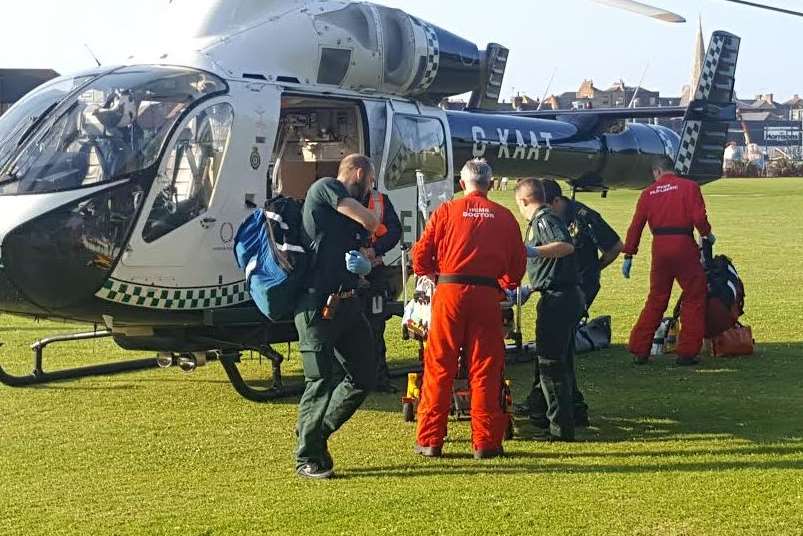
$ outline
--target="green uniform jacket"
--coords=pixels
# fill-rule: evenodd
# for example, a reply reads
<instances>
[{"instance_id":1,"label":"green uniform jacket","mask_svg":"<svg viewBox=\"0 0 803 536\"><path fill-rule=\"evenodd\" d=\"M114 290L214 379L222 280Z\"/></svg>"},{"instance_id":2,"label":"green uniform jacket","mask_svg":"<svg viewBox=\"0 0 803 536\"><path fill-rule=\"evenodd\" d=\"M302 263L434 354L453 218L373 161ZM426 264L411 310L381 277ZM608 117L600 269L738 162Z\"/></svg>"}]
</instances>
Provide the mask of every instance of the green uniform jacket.
<instances>
[{"instance_id":1,"label":"green uniform jacket","mask_svg":"<svg viewBox=\"0 0 803 536\"><path fill-rule=\"evenodd\" d=\"M527 269L531 284L534 289L539 291L552 290L566 290L578 285L578 275L576 255L572 254L558 259L540 257L528 259L528 265ZM547 207L542 207L530 222L527 229L525 239L526 245L534 247L542 246L556 242L573 243L567 227L564 222Z\"/></svg>"}]
</instances>

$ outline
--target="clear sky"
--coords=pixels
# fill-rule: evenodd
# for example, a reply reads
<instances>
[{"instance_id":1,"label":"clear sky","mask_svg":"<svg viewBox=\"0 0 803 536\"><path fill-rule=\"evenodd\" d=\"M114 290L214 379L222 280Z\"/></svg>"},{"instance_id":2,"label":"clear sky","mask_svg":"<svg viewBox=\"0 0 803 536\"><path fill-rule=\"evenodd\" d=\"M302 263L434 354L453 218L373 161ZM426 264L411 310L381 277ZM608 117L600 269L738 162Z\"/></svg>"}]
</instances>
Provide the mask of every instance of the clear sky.
<instances>
[{"instance_id":1,"label":"clear sky","mask_svg":"<svg viewBox=\"0 0 803 536\"><path fill-rule=\"evenodd\" d=\"M796 93L803 94L803 18L784 16L714 0L644 0L684 15L690 22L684 25L671 25L602 6L586 0L380 0L382 4L400 8L476 42L482 49L488 41L500 42L512 49L503 95L510 98L514 89L540 98L554 70L558 70L550 93L576 90L583 78L592 78L598 87L606 87L621 77L630 85L637 84L648 64L644 87L660 90L663 96L679 96L681 86L689 80L697 17L701 14L706 37L716 28L729 31L743 37L736 89L741 99L774 91L777 100L786 100ZM128 56L144 42L155 38L167 0L6 0L0 3L0 67L49 67L65 74L95 65L83 44L88 44L102 62L111 64ZM765 0L779 7L803 9L803 0Z\"/></svg>"}]
</instances>

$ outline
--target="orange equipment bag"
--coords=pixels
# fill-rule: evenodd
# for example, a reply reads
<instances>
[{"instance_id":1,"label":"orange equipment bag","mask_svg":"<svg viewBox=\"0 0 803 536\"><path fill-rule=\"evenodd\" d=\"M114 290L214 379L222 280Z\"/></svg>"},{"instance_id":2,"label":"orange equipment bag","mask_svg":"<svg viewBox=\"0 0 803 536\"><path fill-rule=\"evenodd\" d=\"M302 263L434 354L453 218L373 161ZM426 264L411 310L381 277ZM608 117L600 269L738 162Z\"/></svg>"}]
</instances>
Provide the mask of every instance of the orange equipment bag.
<instances>
[{"instance_id":1,"label":"orange equipment bag","mask_svg":"<svg viewBox=\"0 0 803 536\"><path fill-rule=\"evenodd\" d=\"M718 335L712 339L711 354L716 357L725 357L746 356L753 355L755 343L750 326L744 326L738 323L736 326Z\"/></svg>"}]
</instances>

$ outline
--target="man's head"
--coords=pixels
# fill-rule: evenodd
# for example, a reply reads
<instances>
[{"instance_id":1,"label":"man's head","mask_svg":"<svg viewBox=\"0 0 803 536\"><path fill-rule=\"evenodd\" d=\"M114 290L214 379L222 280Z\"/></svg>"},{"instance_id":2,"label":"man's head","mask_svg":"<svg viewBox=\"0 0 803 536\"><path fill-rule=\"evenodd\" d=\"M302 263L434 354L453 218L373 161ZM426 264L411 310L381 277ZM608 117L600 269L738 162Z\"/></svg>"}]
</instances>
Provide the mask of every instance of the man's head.
<instances>
[{"instance_id":1,"label":"man's head","mask_svg":"<svg viewBox=\"0 0 803 536\"><path fill-rule=\"evenodd\" d=\"M653 163L652 167L652 171L654 180L658 180L663 175L674 171L674 165L672 161L668 158L664 157L657 160Z\"/></svg>"},{"instance_id":2,"label":"man's head","mask_svg":"<svg viewBox=\"0 0 803 536\"><path fill-rule=\"evenodd\" d=\"M338 173L338 180L343 183L351 196L360 201L364 200L374 185L375 179L375 171L373 163L367 156L359 154L353 154L344 158L341 162Z\"/></svg>"},{"instance_id":3,"label":"man's head","mask_svg":"<svg viewBox=\"0 0 803 536\"><path fill-rule=\"evenodd\" d=\"M568 199L563 196L561 186L555 180L549 179L544 179L542 180L545 196L545 202L557 215L563 215L568 205Z\"/></svg>"},{"instance_id":4,"label":"man's head","mask_svg":"<svg viewBox=\"0 0 803 536\"><path fill-rule=\"evenodd\" d=\"M519 180L515 190L515 197L517 205L522 216L527 219L532 219L537 211L546 204L545 197L544 185L541 180L533 178Z\"/></svg>"},{"instance_id":5,"label":"man's head","mask_svg":"<svg viewBox=\"0 0 803 536\"><path fill-rule=\"evenodd\" d=\"M491 185L493 173L491 166L483 159L474 159L468 161L462 169L460 182L461 186L466 193L470 193L476 191L487 193Z\"/></svg>"}]
</instances>

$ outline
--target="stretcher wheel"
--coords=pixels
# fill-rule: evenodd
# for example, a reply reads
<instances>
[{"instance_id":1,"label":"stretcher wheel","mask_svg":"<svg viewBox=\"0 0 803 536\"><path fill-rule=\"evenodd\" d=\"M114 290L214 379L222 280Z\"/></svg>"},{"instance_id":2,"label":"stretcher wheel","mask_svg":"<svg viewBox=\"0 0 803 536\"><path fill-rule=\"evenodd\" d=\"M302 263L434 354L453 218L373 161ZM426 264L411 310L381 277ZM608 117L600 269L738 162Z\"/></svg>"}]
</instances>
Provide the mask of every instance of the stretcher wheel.
<instances>
[{"instance_id":1,"label":"stretcher wheel","mask_svg":"<svg viewBox=\"0 0 803 536\"><path fill-rule=\"evenodd\" d=\"M505 431L504 439L507 440L512 440L514 437L514 428L513 419L511 418L510 417Z\"/></svg>"},{"instance_id":2,"label":"stretcher wheel","mask_svg":"<svg viewBox=\"0 0 803 536\"><path fill-rule=\"evenodd\" d=\"M415 421L415 411L413 403L409 402L402 403L402 410L404 421L410 423Z\"/></svg>"}]
</instances>

